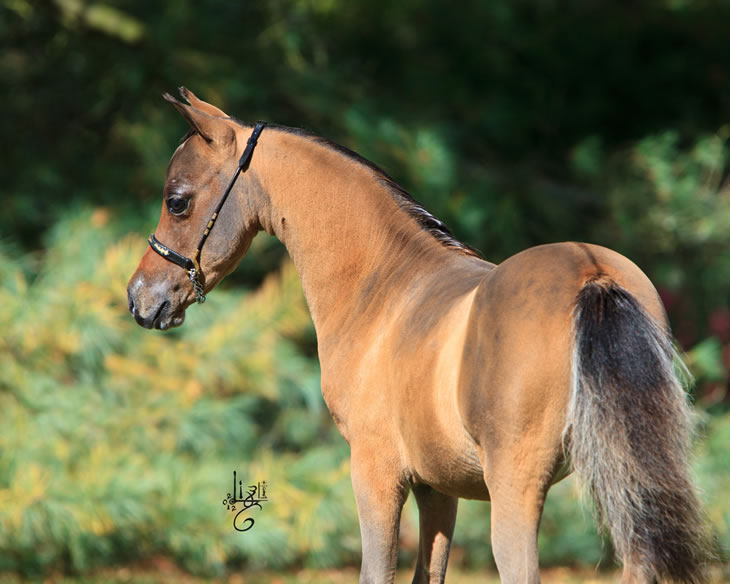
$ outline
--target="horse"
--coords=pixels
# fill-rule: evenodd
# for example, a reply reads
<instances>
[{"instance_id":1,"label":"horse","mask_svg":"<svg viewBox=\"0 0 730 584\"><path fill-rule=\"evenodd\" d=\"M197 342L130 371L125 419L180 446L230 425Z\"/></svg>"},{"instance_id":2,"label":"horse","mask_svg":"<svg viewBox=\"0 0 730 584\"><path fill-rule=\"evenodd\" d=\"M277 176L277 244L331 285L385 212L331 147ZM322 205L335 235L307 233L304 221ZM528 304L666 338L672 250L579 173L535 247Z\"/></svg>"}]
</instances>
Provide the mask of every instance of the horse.
<instances>
[{"instance_id":1,"label":"horse","mask_svg":"<svg viewBox=\"0 0 730 584\"><path fill-rule=\"evenodd\" d=\"M707 559L702 512L689 470L691 414L664 308L649 278L630 260L602 246L573 242L532 246L495 266L457 238L378 167L348 149L300 129L274 125L247 125L180 87L183 102L164 94L191 127L167 167L160 221L128 286L128 307L140 326L163 330L183 324L187 307L202 300L242 259L256 233L263 230L281 240L295 264L316 331L323 398L338 429L350 446L352 482L362 537L361 583L390 583L395 579L400 513L410 491L418 504L420 537L413 583L444 582L459 498L490 501L492 554L503 583L539 583L537 533L549 486L575 470L594 500L598 521L611 535L624 583L705 582Z\"/></svg>"}]
</instances>

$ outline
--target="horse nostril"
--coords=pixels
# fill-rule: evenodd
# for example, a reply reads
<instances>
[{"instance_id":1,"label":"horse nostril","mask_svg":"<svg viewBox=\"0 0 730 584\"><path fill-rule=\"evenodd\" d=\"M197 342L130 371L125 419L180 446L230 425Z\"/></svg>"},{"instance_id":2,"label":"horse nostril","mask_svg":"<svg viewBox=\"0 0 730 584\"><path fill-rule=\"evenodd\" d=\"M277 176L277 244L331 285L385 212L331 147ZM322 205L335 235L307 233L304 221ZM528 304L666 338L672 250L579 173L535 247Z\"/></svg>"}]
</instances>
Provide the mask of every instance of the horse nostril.
<instances>
[{"instance_id":1,"label":"horse nostril","mask_svg":"<svg viewBox=\"0 0 730 584\"><path fill-rule=\"evenodd\" d=\"M128 288L127 292L128 300L128 308L130 312L134 317L135 313L135 304L130 290Z\"/></svg>"},{"instance_id":2,"label":"horse nostril","mask_svg":"<svg viewBox=\"0 0 730 584\"><path fill-rule=\"evenodd\" d=\"M165 300L159 307L157 311L152 319L152 326L159 329L162 329L162 321L169 306L170 306L170 300Z\"/></svg>"}]
</instances>

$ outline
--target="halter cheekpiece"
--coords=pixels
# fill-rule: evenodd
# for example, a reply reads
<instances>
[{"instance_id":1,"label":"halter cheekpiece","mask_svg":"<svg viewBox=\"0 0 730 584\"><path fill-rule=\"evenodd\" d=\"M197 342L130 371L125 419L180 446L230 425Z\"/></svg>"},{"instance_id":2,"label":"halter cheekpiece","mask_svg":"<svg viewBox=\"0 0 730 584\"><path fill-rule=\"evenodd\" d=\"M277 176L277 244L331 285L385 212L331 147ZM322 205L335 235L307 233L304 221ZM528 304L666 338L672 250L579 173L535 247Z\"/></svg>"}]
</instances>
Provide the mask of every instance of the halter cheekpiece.
<instances>
[{"instance_id":1,"label":"halter cheekpiece","mask_svg":"<svg viewBox=\"0 0 730 584\"><path fill-rule=\"evenodd\" d=\"M188 274L194 289L198 303L205 303L205 293L199 278L201 274L200 259L203 246L214 225L223 206L240 174L247 170L258 139L265 126L265 122L258 122L255 126L239 161L238 166L232 178L209 220L196 249L192 259L181 254L162 244L156 237L153 232L150 236L148 242L151 248L163 258L183 268Z\"/></svg>"}]
</instances>

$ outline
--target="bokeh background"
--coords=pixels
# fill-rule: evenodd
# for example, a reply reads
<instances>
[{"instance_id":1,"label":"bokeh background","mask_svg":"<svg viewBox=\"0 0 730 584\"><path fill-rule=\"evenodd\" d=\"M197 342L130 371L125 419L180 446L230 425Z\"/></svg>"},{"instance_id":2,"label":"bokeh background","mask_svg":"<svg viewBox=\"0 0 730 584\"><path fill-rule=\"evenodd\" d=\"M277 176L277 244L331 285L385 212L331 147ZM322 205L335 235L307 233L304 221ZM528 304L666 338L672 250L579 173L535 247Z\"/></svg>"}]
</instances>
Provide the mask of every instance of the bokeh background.
<instances>
[{"instance_id":1,"label":"bokeh background","mask_svg":"<svg viewBox=\"0 0 730 584\"><path fill-rule=\"evenodd\" d=\"M254 2L114 0L0 0L0 136L0 572L23 578L85 577L109 568L164 565L206 578L250 570L335 569L359 564L360 539L348 472L348 450L329 417L320 394L315 337L294 270L276 240L260 234L249 255L203 306L192 307L183 328L165 333L142 331L127 313L125 288L158 218L165 167L187 126L159 95L182 84L237 117L303 127L341 143L379 164L465 241L495 263L532 244L579 239L612 247L632 258L655 282L665 302L678 341L696 381L692 394L697 412L696 473L722 556L730 547L730 184L727 179L730 126L730 2L723 0L558 1L262 0ZM610 542L595 531L588 506L580 507L578 486L570 478L552 489L540 533L543 566L612 567ZM460 509L451 568L490 570L489 505L464 502ZM237 534L222 503L235 470L251 483L267 480L270 502L254 512L254 530ZM401 566L412 566L417 545L417 517L410 501L402 522Z\"/></svg>"}]
</instances>

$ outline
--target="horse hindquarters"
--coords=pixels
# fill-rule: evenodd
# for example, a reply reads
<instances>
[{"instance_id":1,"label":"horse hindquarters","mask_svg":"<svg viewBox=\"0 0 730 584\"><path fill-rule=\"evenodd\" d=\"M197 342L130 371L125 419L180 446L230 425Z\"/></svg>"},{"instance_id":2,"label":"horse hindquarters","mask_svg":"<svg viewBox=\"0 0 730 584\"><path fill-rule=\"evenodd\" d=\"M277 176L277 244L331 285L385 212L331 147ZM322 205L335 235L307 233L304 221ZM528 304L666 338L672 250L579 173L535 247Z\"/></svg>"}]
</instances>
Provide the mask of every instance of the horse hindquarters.
<instances>
[{"instance_id":1,"label":"horse hindquarters","mask_svg":"<svg viewBox=\"0 0 730 584\"><path fill-rule=\"evenodd\" d=\"M579 293L574 314L574 343L573 388L566 432L573 467L589 488L596 505L599 519L610 532L617 552L624 565L624 579L628 582L652 582L656 579L692 583L704 582L705 540L698 503L688 471L688 463L691 427L689 406L673 367L674 354L668 332L659 327L630 293L609 279L588 282Z\"/></svg>"}]
</instances>

